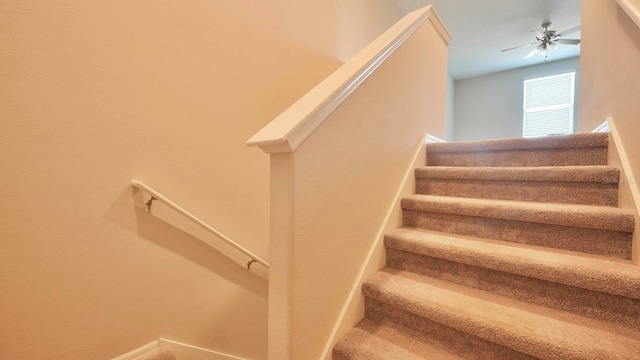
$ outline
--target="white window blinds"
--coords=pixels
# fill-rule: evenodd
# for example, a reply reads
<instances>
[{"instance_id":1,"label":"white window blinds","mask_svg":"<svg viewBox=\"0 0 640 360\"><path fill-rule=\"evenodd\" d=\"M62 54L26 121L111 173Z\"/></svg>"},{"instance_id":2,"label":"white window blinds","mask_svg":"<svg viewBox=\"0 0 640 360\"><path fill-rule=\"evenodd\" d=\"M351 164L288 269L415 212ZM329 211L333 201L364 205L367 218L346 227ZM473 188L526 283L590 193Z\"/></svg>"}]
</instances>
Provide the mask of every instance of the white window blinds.
<instances>
[{"instance_id":1,"label":"white window blinds","mask_svg":"<svg viewBox=\"0 0 640 360\"><path fill-rule=\"evenodd\" d=\"M561 134L568 134L573 133L575 72L546 77L527 80L524 81L523 132L523 137L530 137Z\"/></svg>"}]
</instances>

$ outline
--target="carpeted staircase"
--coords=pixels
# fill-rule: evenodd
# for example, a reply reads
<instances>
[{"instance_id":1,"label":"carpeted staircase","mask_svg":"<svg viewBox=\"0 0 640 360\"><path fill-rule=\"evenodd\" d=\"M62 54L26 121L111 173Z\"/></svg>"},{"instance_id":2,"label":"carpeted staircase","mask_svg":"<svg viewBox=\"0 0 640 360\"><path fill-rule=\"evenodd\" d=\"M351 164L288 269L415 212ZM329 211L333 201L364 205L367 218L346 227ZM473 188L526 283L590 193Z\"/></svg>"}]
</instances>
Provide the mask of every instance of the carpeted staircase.
<instances>
[{"instance_id":1,"label":"carpeted staircase","mask_svg":"<svg viewBox=\"0 0 640 360\"><path fill-rule=\"evenodd\" d=\"M386 235L387 266L366 281L362 289L366 298L365 319L336 344L333 350L333 360L368 359L640 359L640 267L630 263L634 215L617 208L619 169L607 166L608 134L596 133L538 138L431 144L427 146L427 166L416 170L416 195L402 199L404 226Z\"/></svg>"},{"instance_id":2,"label":"carpeted staircase","mask_svg":"<svg viewBox=\"0 0 640 360\"><path fill-rule=\"evenodd\" d=\"M177 360L177 358L169 351L165 351L155 356L151 359L149 360Z\"/></svg>"}]
</instances>

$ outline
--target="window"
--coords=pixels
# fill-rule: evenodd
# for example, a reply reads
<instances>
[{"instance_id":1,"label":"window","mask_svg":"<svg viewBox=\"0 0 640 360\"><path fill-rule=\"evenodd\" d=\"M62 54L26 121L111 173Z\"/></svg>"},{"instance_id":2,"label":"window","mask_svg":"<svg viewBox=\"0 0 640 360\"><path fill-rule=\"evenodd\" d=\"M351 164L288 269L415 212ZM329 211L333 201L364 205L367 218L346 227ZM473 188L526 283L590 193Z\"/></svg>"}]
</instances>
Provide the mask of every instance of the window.
<instances>
[{"instance_id":1,"label":"window","mask_svg":"<svg viewBox=\"0 0 640 360\"><path fill-rule=\"evenodd\" d=\"M575 72L545 77L532 79L524 81L523 131L523 137L530 137L573 133Z\"/></svg>"}]
</instances>

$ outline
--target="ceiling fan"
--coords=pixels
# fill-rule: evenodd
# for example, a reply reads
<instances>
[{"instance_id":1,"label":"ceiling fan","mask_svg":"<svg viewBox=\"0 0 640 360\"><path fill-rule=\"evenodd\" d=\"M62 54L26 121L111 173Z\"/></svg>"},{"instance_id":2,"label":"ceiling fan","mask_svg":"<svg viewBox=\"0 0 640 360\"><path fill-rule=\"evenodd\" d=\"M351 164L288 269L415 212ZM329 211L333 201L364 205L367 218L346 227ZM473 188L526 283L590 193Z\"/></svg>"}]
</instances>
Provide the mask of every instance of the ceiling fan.
<instances>
[{"instance_id":1,"label":"ceiling fan","mask_svg":"<svg viewBox=\"0 0 640 360\"><path fill-rule=\"evenodd\" d=\"M548 30L552 23L548 21L541 24L542 30L532 30L539 33L539 36L536 36L537 42L514 47L502 50L502 52L533 46L537 46L524 58L529 58L537 54L544 56L546 61L549 49L556 49L561 44L572 45L576 45L580 44L580 39L563 39L562 37L576 32L580 30L580 25L559 33L553 30Z\"/></svg>"}]
</instances>

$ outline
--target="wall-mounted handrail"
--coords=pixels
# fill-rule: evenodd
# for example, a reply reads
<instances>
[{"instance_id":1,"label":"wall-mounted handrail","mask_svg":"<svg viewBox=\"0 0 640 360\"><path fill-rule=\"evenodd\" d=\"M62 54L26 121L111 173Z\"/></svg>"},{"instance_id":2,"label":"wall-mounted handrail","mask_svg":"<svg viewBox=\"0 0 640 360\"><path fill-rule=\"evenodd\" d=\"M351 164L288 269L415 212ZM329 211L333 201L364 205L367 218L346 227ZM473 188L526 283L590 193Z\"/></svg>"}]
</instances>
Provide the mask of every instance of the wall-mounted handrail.
<instances>
[{"instance_id":1,"label":"wall-mounted handrail","mask_svg":"<svg viewBox=\"0 0 640 360\"><path fill-rule=\"evenodd\" d=\"M640 0L617 0L618 5L622 8L635 23L636 25L640 27Z\"/></svg>"},{"instance_id":2,"label":"wall-mounted handrail","mask_svg":"<svg viewBox=\"0 0 640 360\"><path fill-rule=\"evenodd\" d=\"M158 200L159 201L210 233L211 233L229 245L251 258L251 259L247 264L247 268L250 269L252 263L256 262L261 264L268 268L269 268L269 264L264 260L242 246L232 240L228 237L204 222L163 195L149 186L142 182L137 180L132 180L131 182L132 186L140 189L151 195L151 199L147 203L147 210L149 211L154 200Z\"/></svg>"}]
</instances>

